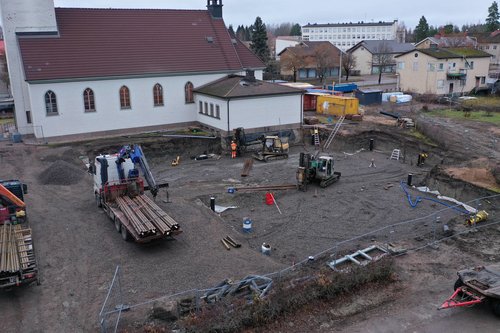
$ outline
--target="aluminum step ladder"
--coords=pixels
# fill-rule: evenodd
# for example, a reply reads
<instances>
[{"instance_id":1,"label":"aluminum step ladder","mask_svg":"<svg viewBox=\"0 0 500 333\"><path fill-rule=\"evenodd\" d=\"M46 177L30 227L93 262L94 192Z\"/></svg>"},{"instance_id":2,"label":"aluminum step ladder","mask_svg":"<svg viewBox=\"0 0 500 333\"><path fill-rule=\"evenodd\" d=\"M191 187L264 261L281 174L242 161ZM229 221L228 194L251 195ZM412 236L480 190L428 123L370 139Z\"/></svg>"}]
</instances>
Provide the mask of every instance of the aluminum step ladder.
<instances>
[{"instance_id":1,"label":"aluminum step ladder","mask_svg":"<svg viewBox=\"0 0 500 333\"><path fill-rule=\"evenodd\" d=\"M317 126L315 126L313 131L314 143L315 146L320 146L320 142L319 129Z\"/></svg>"},{"instance_id":2,"label":"aluminum step ladder","mask_svg":"<svg viewBox=\"0 0 500 333\"><path fill-rule=\"evenodd\" d=\"M349 264L353 264L361 266L364 266L371 262L376 261L389 254L387 250L378 245L373 245L366 248L344 256L340 258L327 263L330 268L337 271L342 271L344 272L349 270Z\"/></svg>"},{"instance_id":3,"label":"aluminum step ladder","mask_svg":"<svg viewBox=\"0 0 500 333\"><path fill-rule=\"evenodd\" d=\"M329 136L325 142L324 149L328 149L333 140L335 136L339 130L345 118L344 114L343 116L340 117L332 130L332 131Z\"/></svg>"},{"instance_id":4,"label":"aluminum step ladder","mask_svg":"<svg viewBox=\"0 0 500 333\"><path fill-rule=\"evenodd\" d=\"M392 152L390 159L393 160L393 159L395 160L399 160L400 156L400 149L394 149Z\"/></svg>"}]
</instances>

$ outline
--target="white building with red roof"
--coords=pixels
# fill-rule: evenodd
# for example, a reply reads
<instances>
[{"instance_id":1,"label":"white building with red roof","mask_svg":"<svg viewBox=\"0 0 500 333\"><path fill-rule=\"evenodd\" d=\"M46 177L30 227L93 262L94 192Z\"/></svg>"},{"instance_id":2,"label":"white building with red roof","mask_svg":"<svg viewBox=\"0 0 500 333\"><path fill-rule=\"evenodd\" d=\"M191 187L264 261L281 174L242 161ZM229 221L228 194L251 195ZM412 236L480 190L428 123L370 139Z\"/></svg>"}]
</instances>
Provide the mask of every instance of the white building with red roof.
<instances>
[{"instance_id":1,"label":"white building with red roof","mask_svg":"<svg viewBox=\"0 0 500 333\"><path fill-rule=\"evenodd\" d=\"M248 48L229 34L222 17L222 0L207 0L207 10L128 9L54 8L53 0L30 0L22 1L0 0L0 7L4 29L7 57L16 109L16 123L20 134L33 134L39 138L79 135L93 136L129 131L157 130L199 123L204 124L197 107L196 95L193 90L230 75L245 74L248 69L254 71L256 79L261 79L265 65ZM233 131L222 123L212 127ZM282 125L287 123L287 119L280 119ZM301 96L299 91L297 98L299 105ZM296 113L291 118L296 123ZM209 119L213 123L218 119Z\"/></svg>"}]
</instances>

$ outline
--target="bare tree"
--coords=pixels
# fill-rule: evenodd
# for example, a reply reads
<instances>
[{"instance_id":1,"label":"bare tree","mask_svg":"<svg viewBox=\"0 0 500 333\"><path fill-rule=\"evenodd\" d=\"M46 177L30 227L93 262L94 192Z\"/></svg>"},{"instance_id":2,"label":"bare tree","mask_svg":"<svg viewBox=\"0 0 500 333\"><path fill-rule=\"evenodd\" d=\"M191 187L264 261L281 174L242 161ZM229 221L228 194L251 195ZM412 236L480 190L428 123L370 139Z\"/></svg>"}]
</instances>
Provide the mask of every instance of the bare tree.
<instances>
[{"instance_id":1,"label":"bare tree","mask_svg":"<svg viewBox=\"0 0 500 333\"><path fill-rule=\"evenodd\" d=\"M272 33L275 36L286 36L290 35L290 31L291 31L293 23L287 22L286 23L276 24L272 24L265 27L268 27L268 31Z\"/></svg>"},{"instance_id":2,"label":"bare tree","mask_svg":"<svg viewBox=\"0 0 500 333\"><path fill-rule=\"evenodd\" d=\"M5 53L0 53L0 81L1 81L5 84L8 89L10 85L10 80L8 70L7 62Z\"/></svg>"},{"instance_id":3,"label":"bare tree","mask_svg":"<svg viewBox=\"0 0 500 333\"><path fill-rule=\"evenodd\" d=\"M330 71L336 64L335 60L333 56L332 51L328 44L323 44L316 47L314 51L314 59L315 57L317 75L320 80L323 85L325 80L325 79Z\"/></svg>"},{"instance_id":4,"label":"bare tree","mask_svg":"<svg viewBox=\"0 0 500 333\"><path fill-rule=\"evenodd\" d=\"M288 48L281 56L280 59L280 64L281 68L291 71L292 71L293 75L293 82L296 82L297 76L297 71L305 66L305 60L303 56L295 53Z\"/></svg>"},{"instance_id":5,"label":"bare tree","mask_svg":"<svg viewBox=\"0 0 500 333\"><path fill-rule=\"evenodd\" d=\"M372 68L376 66L379 70L378 83L379 85L381 82L382 73L386 71L386 67L387 68L394 65L394 60L392 52L392 48L383 40L380 45L376 47L372 58Z\"/></svg>"},{"instance_id":6,"label":"bare tree","mask_svg":"<svg viewBox=\"0 0 500 333\"><path fill-rule=\"evenodd\" d=\"M342 58L342 66L346 75L346 81L348 81L351 70L353 70L356 66L356 57L351 53L343 53Z\"/></svg>"},{"instance_id":7,"label":"bare tree","mask_svg":"<svg viewBox=\"0 0 500 333\"><path fill-rule=\"evenodd\" d=\"M446 40L444 47L450 47L454 48L459 47L469 47L474 45L474 42L466 37L467 36L455 36L451 37L447 37Z\"/></svg>"}]
</instances>

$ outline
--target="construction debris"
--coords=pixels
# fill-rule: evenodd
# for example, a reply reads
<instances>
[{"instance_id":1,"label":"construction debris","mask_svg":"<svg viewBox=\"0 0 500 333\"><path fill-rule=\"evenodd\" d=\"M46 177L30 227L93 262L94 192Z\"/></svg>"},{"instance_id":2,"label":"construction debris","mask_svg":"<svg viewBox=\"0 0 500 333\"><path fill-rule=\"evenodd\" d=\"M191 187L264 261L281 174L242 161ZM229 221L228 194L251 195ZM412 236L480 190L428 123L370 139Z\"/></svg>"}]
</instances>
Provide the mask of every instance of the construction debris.
<instances>
[{"instance_id":1,"label":"construction debris","mask_svg":"<svg viewBox=\"0 0 500 333\"><path fill-rule=\"evenodd\" d=\"M250 158L251 159L246 159L244 163L243 169L241 173L241 177L245 177L249 175L250 170L252 169L253 163L254 160Z\"/></svg>"},{"instance_id":2,"label":"construction debris","mask_svg":"<svg viewBox=\"0 0 500 333\"><path fill-rule=\"evenodd\" d=\"M221 242L228 251L230 250L230 246L234 248L240 248L241 246L241 244L237 243L234 239L229 236L225 236L227 237L221 239Z\"/></svg>"},{"instance_id":3,"label":"construction debris","mask_svg":"<svg viewBox=\"0 0 500 333\"><path fill-rule=\"evenodd\" d=\"M228 207L224 206L216 205L215 204L214 211L219 214L229 209L234 209L239 207L236 206L226 206Z\"/></svg>"},{"instance_id":4,"label":"construction debris","mask_svg":"<svg viewBox=\"0 0 500 333\"><path fill-rule=\"evenodd\" d=\"M237 243L233 238L232 239L229 235L225 237L224 240L233 247L236 248L240 248L241 246L241 244Z\"/></svg>"},{"instance_id":5,"label":"construction debris","mask_svg":"<svg viewBox=\"0 0 500 333\"><path fill-rule=\"evenodd\" d=\"M234 296L237 295L244 295L246 296L256 294L260 298L265 297L271 288L272 284L272 279L264 276L252 275L248 275L247 277L235 283L228 279L225 280L204 294L201 298L205 300L208 303L213 303L228 295Z\"/></svg>"},{"instance_id":6,"label":"construction debris","mask_svg":"<svg viewBox=\"0 0 500 333\"><path fill-rule=\"evenodd\" d=\"M358 150L353 153L351 153L343 152L343 153L345 157L349 156L353 156L365 150L366 149L362 148Z\"/></svg>"},{"instance_id":7,"label":"construction debris","mask_svg":"<svg viewBox=\"0 0 500 333\"><path fill-rule=\"evenodd\" d=\"M414 119L403 117L402 118L398 118L397 123L398 126L404 128L414 128L415 126L415 124L413 120Z\"/></svg>"},{"instance_id":8,"label":"construction debris","mask_svg":"<svg viewBox=\"0 0 500 333\"><path fill-rule=\"evenodd\" d=\"M441 200L445 200L456 204L463 207L466 211L472 214L475 214L479 211L473 207L464 203L453 198L441 195L440 191L434 190L430 190L430 188L425 186L420 186L422 187L416 187L417 190L421 192L433 194L437 196L437 199Z\"/></svg>"},{"instance_id":9,"label":"construction debris","mask_svg":"<svg viewBox=\"0 0 500 333\"><path fill-rule=\"evenodd\" d=\"M223 244L226 249L227 250L229 251L230 250L230 246L229 245L226 241L225 239L221 239L221 243Z\"/></svg>"}]
</instances>

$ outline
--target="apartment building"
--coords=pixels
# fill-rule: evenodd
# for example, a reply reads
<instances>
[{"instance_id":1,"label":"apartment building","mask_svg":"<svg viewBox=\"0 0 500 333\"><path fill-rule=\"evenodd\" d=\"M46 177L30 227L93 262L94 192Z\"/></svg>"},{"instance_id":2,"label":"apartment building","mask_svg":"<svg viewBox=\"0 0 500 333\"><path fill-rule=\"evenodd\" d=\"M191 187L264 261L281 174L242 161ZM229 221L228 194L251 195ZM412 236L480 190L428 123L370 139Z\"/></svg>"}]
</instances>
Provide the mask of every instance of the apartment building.
<instances>
[{"instance_id":1,"label":"apartment building","mask_svg":"<svg viewBox=\"0 0 500 333\"><path fill-rule=\"evenodd\" d=\"M396 40L401 43L404 42L405 36L404 30L399 32L398 27L398 20L391 22L362 22L353 23L315 24L309 24L302 26L302 36L304 41L329 41L338 48L344 51L354 46L363 40Z\"/></svg>"}]
</instances>

